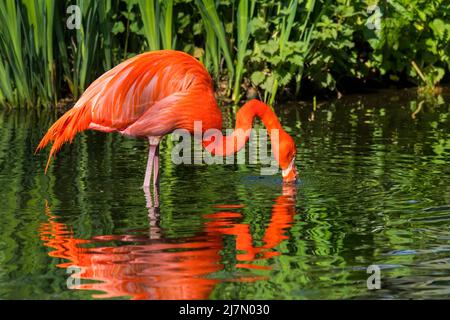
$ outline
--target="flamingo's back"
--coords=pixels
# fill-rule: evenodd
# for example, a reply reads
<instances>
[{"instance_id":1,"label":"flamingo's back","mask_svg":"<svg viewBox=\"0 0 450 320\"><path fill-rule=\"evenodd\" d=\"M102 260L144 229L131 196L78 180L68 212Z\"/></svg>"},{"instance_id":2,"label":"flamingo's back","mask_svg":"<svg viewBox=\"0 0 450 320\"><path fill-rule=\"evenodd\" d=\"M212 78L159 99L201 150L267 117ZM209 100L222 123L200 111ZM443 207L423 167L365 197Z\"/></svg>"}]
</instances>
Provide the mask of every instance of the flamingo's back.
<instances>
[{"instance_id":1,"label":"flamingo's back","mask_svg":"<svg viewBox=\"0 0 450 320\"><path fill-rule=\"evenodd\" d=\"M212 82L211 78L201 63L191 56L183 52L168 50L163 50L144 53L123 62L102 75L90 85L74 106L52 125L37 147L37 151L45 147L48 143L53 142L46 168L47 169L52 157L66 141L71 141L78 132L88 129L92 129L109 132L118 131L124 134L134 136L161 136L179 128L183 128L193 132L193 121L202 121L205 129L213 127L221 129L221 115L214 98Z\"/></svg>"}]
</instances>

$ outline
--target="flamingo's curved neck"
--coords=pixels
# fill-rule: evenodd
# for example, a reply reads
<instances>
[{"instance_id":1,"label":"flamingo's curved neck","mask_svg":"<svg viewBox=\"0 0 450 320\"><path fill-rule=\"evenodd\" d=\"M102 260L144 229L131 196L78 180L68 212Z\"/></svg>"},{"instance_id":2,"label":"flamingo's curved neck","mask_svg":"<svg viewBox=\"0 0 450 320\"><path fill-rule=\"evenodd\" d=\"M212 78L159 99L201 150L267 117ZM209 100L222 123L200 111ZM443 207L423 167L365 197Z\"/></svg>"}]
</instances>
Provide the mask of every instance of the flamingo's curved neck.
<instances>
[{"instance_id":1,"label":"flamingo's curved neck","mask_svg":"<svg viewBox=\"0 0 450 320\"><path fill-rule=\"evenodd\" d=\"M250 138L251 130L253 126L253 119L256 117L260 118L265 126L272 141L272 149L278 148L278 138L285 133L277 117L271 108L261 101L255 99L248 102L237 111L235 128L231 135L216 137L206 134L203 139L203 145L205 149L215 155L220 155L227 156L236 153L242 149Z\"/></svg>"}]
</instances>

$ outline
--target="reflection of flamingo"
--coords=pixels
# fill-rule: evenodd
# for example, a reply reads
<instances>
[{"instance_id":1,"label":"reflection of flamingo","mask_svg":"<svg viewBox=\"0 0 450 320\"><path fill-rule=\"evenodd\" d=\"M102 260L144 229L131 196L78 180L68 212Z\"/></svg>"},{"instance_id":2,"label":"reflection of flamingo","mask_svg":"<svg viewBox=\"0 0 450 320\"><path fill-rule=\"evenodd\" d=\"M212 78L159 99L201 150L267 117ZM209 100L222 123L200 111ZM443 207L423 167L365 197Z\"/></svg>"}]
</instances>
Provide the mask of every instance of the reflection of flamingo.
<instances>
[{"instance_id":1,"label":"reflection of flamingo","mask_svg":"<svg viewBox=\"0 0 450 320\"><path fill-rule=\"evenodd\" d=\"M88 240L76 239L64 223L57 222L47 206L48 222L41 225L40 231L41 239L46 246L55 249L48 254L53 257L70 260L57 266L65 269L75 265L81 270L75 277L99 281L82 284L74 288L105 292L94 297L104 298L128 296L134 299L206 299L219 281L208 276L222 269L220 252L223 248L222 235L232 235L236 237L236 249L245 253L236 254L237 268L265 268L252 263L257 260L269 258L280 254L273 249L286 238L285 231L291 226L295 212L294 186L284 186L282 195L276 199L272 209L272 216L264 236L264 245L255 248L248 224L236 222L242 218L241 214L235 211L223 211L207 215L203 233L188 239L163 239L161 231L152 230L150 237L133 235L113 236L99 236ZM110 241L132 242L133 244L117 246L86 247L86 244L97 244ZM262 277L247 277L238 279L242 281L256 281ZM158 228L156 223L150 229Z\"/></svg>"},{"instance_id":2,"label":"reflection of flamingo","mask_svg":"<svg viewBox=\"0 0 450 320\"><path fill-rule=\"evenodd\" d=\"M153 186L158 179L159 157L159 144L161 137L177 129L185 129L194 134L194 122L198 121L202 127L202 133L210 129L222 130L222 116L214 97L213 84L207 71L200 62L189 55L178 51L165 50L145 53L125 61L104 74L91 84L72 109L67 112L53 124L38 146L38 150L53 142L46 168L47 169L51 159L64 143L72 140L78 132L89 129L107 132L117 132L130 136L147 138L150 146L144 187L150 186L150 181L153 171ZM273 153L283 171L283 180L294 181L297 175L294 161L296 149L293 139L285 132L273 111L265 104L257 100L252 100L244 105L239 111L236 118L236 130L231 135L214 140L214 135L203 138L203 144L207 150L217 155L228 155L239 151L248 140L254 117L259 116L270 133L273 129L278 131L278 139L275 134L271 136Z\"/></svg>"}]
</instances>

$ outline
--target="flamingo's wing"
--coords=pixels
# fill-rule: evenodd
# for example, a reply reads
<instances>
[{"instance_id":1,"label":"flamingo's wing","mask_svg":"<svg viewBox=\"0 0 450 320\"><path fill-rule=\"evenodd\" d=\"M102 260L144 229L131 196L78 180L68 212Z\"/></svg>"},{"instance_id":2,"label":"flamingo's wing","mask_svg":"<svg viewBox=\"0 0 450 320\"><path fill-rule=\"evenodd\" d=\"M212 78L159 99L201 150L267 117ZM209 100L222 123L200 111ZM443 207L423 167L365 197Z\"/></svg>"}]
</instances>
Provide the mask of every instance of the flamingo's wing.
<instances>
[{"instance_id":1,"label":"flamingo's wing","mask_svg":"<svg viewBox=\"0 0 450 320\"><path fill-rule=\"evenodd\" d=\"M175 127L184 119L189 124L197 111L190 107L204 103L206 92L212 97L212 84L210 76L202 65L193 57L181 52L166 50L145 53L125 61L104 74L91 84L74 106L55 122L42 139L36 151L45 147L48 143L53 142L47 163L47 169L51 158L65 142L71 141L78 132L88 129L93 129L105 131L119 131L124 132L134 124L133 135L147 134L142 129L150 130L150 124L158 122L158 132L164 133ZM164 120L164 128L160 128L161 124L160 118ZM184 98L184 103L180 103L180 98ZM148 112L154 108L156 112Z\"/></svg>"},{"instance_id":2,"label":"flamingo's wing","mask_svg":"<svg viewBox=\"0 0 450 320\"><path fill-rule=\"evenodd\" d=\"M123 130L135 122L150 108L163 99L180 92L186 92L198 76L199 63L192 56L166 51L150 52L139 55L120 64L104 74L91 84L74 107L87 105L91 107L93 125L101 126L115 130Z\"/></svg>"}]
</instances>

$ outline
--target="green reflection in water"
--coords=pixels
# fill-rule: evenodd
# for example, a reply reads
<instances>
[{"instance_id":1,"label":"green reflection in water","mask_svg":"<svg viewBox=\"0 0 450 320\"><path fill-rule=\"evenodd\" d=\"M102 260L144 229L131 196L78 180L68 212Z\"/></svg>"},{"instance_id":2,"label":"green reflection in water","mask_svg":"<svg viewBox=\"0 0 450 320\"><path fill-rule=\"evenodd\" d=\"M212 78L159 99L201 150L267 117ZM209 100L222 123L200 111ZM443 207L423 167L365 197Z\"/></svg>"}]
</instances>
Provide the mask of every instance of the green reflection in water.
<instances>
[{"instance_id":1,"label":"green reflection in water","mask_svg":"<svg viewBox=\"0 0 450 320\"><path fill-rule=\"evenodd\" d=\"M147 148L145 141L128 139L115 134L88 132L79 135L71 146L64 146L46 177L43 172L46 154L33 155L34 149L43 133L55 118L55 114L4 110L0 112L0 182L2 194L0 201L0 298L90 299L94 297L127 298L205 298L220 299L403 298L448 297L450 293L450 172L449 96L447 91L433 102L416 101L410 92L384 92L322 104L314 113L310 104L293 104L277 109L283 123L298 142L297 165L301 179L294 196L283 193L279 177L259 177L259 165L172 165L169 152L175 142L163 140L161 165L160 210L149 212L141 185L146 164ZM85 269L79 289L68 289L66 267L74 262L75 258ZM381 290L370 291L366 289L367 265L376 264L382 267ZM230 107L224 111L227 126L232 127L234 111Z\"/></svg>"}]
</instances>

